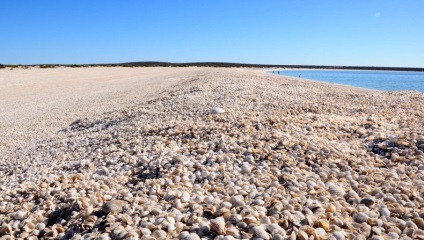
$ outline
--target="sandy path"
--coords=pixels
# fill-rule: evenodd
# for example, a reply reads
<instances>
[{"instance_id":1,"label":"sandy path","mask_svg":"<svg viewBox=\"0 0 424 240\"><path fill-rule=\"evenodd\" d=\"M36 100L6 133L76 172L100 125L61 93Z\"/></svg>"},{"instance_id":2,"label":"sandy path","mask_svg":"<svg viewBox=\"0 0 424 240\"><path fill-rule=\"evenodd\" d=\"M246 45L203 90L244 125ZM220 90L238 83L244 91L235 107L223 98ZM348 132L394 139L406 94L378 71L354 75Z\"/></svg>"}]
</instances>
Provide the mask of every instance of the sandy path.
<instances>
[{"instance_id":1,"label":"sandy path","mask_svg":"<svg viewBox=\"0 0 424 240\"><path fill-rule=\"evenodd\" d=\"M0 69L0 152L10 147L33 142L39 138L55 132L67 126L74 120L88 116L108 111L149 99L167 88L183 82L199 70L199 68L130 68L116 67L112 68L96 67L89 68L19 69L10 70L6 69Z\"/></svg>"}]
</instances>

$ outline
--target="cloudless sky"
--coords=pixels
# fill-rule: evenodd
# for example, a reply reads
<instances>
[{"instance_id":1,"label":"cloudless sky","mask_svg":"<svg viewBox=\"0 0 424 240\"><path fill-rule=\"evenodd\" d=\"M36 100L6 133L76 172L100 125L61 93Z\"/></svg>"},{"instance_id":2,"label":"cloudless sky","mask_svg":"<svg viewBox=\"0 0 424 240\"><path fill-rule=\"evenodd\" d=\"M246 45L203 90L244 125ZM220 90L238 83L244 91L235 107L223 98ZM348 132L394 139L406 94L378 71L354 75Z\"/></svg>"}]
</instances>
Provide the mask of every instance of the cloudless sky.
<instances>
[{"instance_id":1,"label":"cloudless sky","mask_svg":"<svg viewBox=\"0 0 424 240\"><path fill-rule=\"evenodd\" d=\"M18 0L3 0L0 5L0 64L31 64L54 63L66 64L99 63L113 63L137 61L158 61L181 62L210 61L271 64L385 66L414 67L424 67L424 0L418 0L301 0L262 0L171 0L167 1L157 0L152 1L132 0L42 0L38 1Z\"/></svg>"}]
</instances>

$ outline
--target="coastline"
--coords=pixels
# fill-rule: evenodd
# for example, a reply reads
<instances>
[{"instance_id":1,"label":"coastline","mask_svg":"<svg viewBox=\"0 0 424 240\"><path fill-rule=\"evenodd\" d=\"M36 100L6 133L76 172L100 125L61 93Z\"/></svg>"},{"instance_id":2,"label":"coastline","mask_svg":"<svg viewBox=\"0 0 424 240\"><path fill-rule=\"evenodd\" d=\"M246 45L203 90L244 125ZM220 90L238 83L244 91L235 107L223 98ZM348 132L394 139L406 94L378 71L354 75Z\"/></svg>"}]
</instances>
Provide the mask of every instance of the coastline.
<instances>
[{"instance_id":1,"label":"coastline","mask_svg":"<svg viewBox=\"0 0 424 240\"><path fill-rule=\"evenodd\" d=\"M364 88L379 91L416 91L424 93L424 76L421 72L415 71L404 72L402 71L354 70L324 69L285 69L283 70L266 70L265 73L281 76L296 78L296 76L290 76L290 75L306 73L309 78L301 77L304 79L312 81L323 82L331 84L336 84L360 88ZM384 76L377 79L371 79L370 83L364 84L364 80L368 79L360 75L354 75L351 73L372 74L384 74ZM411 79L407 73L412 73L422 78ZM332 74L338 74L339 78L329 75L325 75L325 74L333 72ZM403 82L405 85L400 86L396 83ZM347 82L347 76L349 76L349 82ZM368 76L368 78L372 78L375 76ZM404 87L408 85L408 89ZM392 76L390 74L397 74ZM404 78L401 77L403 73ZM396 76L396 79L393 77Z\"/></svg>"},{"instance_id":2,"label":"coastline","mask_svg":"<svg viewBox=\"0 0 424 240\"><path fill-rule=\"evenodd\" d=\"M32 236L64 239L74 237L100 238L211 239L261 238L266 239L307 238L339 239L381 237L422 237L424 233L420 227L423 222L424 182L424 94L413 92L384 92L306 80L268 74L261 69L237 68L118 68L82 69L25 69L28 78L35 70L45 74L30 81L17 81L19 72L13 72L9 82L34 91L46 84L59 84L43 94L63 96L61 104L50 107L38 103L31 107L33 122L20 121L14 128L35 136L30 145L9 149L0 156L0 204L1 236L26 238ZM41 124L49 119L42 115L60 109L48 125L55 126L45 133ZM0 101L12 113L15 106L2 95ZM28 105L33 99L24 97L20 105ZM66 75L70 76L67 82L55 82ZM30 96L17 90L16 97ZM80 108L87 111L73 118ZM405 222L402 232L396 223ZM100 95L86 95L99 90ZM26 115L11 114L17 119ZM10 92L19 87L10 85ZM120 91L109 91L119 86ZM13 141L10 137L2 141Z\"/></svg>"}]
</instances>

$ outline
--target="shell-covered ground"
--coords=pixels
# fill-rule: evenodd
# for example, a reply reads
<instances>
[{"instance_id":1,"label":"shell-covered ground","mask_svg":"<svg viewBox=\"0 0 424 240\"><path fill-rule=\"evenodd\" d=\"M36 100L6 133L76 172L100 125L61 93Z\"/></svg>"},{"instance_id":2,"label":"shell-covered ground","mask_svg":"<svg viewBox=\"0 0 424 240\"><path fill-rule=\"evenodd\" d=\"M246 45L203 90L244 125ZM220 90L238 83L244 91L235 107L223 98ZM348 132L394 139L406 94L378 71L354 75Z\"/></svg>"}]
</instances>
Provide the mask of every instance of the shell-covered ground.
<instances>
[{"instance_id":1,"label":"shell-covered ground","mask_svg":"<svg viewBox=\"0 0 424 240\"><path fill-rule=\"evenodd\" d=\"M424 239L424 94L417 92L381 92L269 75L259 70L210 68L192 75L186 85L168 90L159 98L85 119L78 119L52 137L39 142L35 148L24 148L0 157L0 236L4 239L22 238L33 239L294 239Z\"/></svg>"}]
</instances>

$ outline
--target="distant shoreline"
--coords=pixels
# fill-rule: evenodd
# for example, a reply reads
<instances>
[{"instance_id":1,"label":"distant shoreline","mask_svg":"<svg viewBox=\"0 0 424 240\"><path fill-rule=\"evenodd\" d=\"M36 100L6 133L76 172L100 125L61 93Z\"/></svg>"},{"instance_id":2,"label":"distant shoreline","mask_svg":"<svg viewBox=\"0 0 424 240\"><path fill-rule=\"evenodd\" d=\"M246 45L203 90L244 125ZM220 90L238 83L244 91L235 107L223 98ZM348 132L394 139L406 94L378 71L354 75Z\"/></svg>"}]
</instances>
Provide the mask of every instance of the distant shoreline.
<instances>
[{"instance_id":1,"label":"distant shoreline","mask_svg":"<svg viewBox=\"0 0 424 240\"><path fill-rule=\"evenodd\" d=\"M224 62L202 62L180 63L162 62L146 61L141 62L114 63L104 64L42 64L20 65L0 64L0 68L33 67L47 68L62 67L91 67L95 66L114 67L119 67L117 66L126 67L194 67L233 67L256 68L286 69L320 69L343 70L371 70L394 71L414 71L423 72L424 68L402 67L386 67L364 66L331 66L309 65L283 65L261 64L228 63Z\"/></svg>"}]
</instances>

